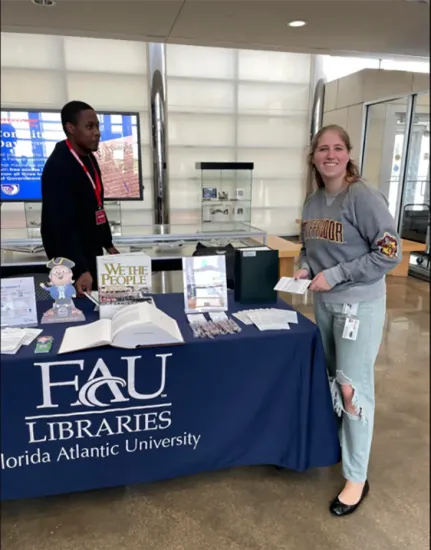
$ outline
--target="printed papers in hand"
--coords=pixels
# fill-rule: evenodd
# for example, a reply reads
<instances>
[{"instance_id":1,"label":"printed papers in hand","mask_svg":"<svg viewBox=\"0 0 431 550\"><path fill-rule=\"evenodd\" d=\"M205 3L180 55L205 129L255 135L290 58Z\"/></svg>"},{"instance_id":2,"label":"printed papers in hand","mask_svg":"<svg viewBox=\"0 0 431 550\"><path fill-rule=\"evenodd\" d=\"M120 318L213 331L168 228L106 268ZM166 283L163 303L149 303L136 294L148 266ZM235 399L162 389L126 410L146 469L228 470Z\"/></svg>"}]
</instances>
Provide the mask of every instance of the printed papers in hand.
<instances>
[{"instance_id":1,"label":"printed papers in hand","mask_svg":"<svg viewBox=\"0 0 431 550\"><path fill-rule=\"evenodd\" d=\"M310 285L312 280L305 279L301 279L295 280L294 278L286 277L282 277L274 288L274 290L283 292L287 292L295 294L304 294Z\"/></svg>"}]
</instances>

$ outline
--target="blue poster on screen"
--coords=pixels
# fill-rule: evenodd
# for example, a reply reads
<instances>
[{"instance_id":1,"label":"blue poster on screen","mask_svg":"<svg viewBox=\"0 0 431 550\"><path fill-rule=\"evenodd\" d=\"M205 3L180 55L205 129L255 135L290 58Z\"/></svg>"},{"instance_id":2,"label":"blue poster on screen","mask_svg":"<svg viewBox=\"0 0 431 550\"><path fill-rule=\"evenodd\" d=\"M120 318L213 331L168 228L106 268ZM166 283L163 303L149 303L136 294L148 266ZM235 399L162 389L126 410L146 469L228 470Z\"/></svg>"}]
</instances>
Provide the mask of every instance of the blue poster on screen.
<instances>
[{"instance_id":1,"label":"blue poster on screen","mask_svg":"<svg viewBox=\"0 0 431 550\"><path fill-rule=\"evenodd\" d=\"M2 111L0 135L1 141L1 201L41 201L41 178L44 166L57 143L65 139L59 112L23 111ZM102 173L106 199L126 200L142 198L140 170L140 152L138 122L138 114L99 114L101 137L99 149L96 154Z\"/></svg>"}]
</instances>

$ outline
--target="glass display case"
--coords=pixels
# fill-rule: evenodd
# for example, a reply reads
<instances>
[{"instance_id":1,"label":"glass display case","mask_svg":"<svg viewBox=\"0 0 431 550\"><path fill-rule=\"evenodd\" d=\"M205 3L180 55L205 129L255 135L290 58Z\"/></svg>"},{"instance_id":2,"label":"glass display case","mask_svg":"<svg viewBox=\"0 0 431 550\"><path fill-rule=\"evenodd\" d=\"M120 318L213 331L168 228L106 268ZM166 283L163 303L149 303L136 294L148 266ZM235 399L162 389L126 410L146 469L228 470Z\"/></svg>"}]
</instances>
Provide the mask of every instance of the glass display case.
<instances>
[{"instance_id":1,"label":"glass display case","mask_svg":"<svg viewBox=\"0 0 431 550\"><path fill-rule=\"evenodd\" d=\"M151 256L154 260L176 260L193 255L198 242L207 246L224 246L229 243L235 247L257 246L255 244L266 244L266 232L242 222L225 223L165 225L119 226L117 234L113 234L113 243L122 253L142 251ZM2 234L1 246L2 260L2 267L46 265L47 260L40 237L35 238L30 236L30 229L26 236L21 229L17 230L9 229L7 235Z\"/></svg>"},{"instance_id":2,"label":"glass display case","mask_svg":"<svg viewBox=\"0 0 431 550\"><path fill-rule=\"evenodd\" d=\"M250 223L251 219L252 191L252 184L254 163L246 162L198 162L195 168L201 172L201 223L206 224L229 222L237 222Z\"/></svg>"},{"instance_id":3,"label":"glass display case","mask_svg":"<svg viewBox=\"0 0 431 550\"><path fill-rule=\"evenodd\" d=\"M29 238L37 238L40 236L41 218L42 202L25 202L24 207L26 226ZM121 205L120 201L105 201L104 205L106 210L111 228L112 234L115 235L119 233L119 227L121 227L122 218L121 217Z\"/></svg>"}]
</instances>

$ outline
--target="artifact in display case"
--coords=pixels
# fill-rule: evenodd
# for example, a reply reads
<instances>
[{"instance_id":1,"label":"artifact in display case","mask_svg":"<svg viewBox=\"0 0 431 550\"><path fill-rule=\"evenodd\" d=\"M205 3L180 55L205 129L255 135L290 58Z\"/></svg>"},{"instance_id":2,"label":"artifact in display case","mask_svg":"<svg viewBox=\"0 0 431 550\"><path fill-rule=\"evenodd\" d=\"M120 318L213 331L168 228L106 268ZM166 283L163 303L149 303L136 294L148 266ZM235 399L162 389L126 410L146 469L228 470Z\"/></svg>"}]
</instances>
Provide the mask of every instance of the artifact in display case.
<instances>
[{"instance_id":1,"label":"artifact in display case","mask_svg":"<svg viewBox=\"0 0 431 550\"><path fill-rule=\"evenodd\" d=\"M202 196L203 200L210 200L217 199L217 189L215 188L203 188L203 191Z\"/></svg>"},{"instance_id":2,"label":"artifact in display case","mask_svg":"<svg viewBox=\"0 0 431 550\"><path fill-rule=\"evenodd\" d=\"M202 223L244 222L249 224L251 220L252 188L252 174L254 167L254 163L248 162L197 162L195 168L201 171L202 202L201 207L201 219Z\"/></svg>"}]
</instances>

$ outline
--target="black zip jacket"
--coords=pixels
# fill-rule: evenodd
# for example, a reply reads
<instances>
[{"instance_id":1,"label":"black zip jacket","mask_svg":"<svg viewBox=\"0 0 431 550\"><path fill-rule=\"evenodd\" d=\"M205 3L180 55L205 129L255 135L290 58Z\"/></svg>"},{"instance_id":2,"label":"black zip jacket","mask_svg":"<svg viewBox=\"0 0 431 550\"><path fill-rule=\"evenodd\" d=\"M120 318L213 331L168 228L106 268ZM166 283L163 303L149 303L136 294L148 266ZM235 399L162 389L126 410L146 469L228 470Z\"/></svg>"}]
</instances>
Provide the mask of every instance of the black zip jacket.
<instances>
[{"instance_id":1,"label":"black zip jacket","mask_svg":"<svg viewBox=\"0 0 431 550\"><path fill-rule=\"evenodd\" d=\"M88 176L68 148L66 141L59 142L46 162L42 176L42 207L41 230L42 241L48 258L63 257L70 259L75 263L74 273L75 281L83 272L90 271L95 284L97 279L96 257L103 254L103 248L107 249L112 247L112 236L109 224L96 225L96 212L98 207L95 192ZM94 155L90 154L92 162L89 157L80 157L92 176L95 183L94 166L98 171L102 184L102 203L103 201L103 184L99 166Z\"/></svg>"}]
</instances>

